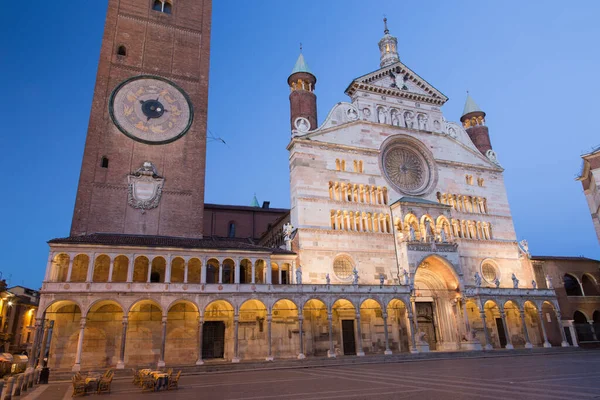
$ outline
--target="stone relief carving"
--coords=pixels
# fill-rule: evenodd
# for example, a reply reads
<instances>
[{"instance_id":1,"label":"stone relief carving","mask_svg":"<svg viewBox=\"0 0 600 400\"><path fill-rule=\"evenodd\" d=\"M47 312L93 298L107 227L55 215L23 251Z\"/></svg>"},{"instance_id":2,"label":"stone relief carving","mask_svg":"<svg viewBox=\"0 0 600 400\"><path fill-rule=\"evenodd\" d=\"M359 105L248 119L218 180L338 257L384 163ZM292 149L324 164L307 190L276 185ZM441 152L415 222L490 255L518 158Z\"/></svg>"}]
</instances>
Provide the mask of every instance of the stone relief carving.
<instances>
[{"instance_id":1,"label":"stone relief carving","mask_svg":"<svg viewBox=\"0 0 600 400\"><path fill-rule=\"evenodd\" d=\"M489 149L491 150L487 150L486 155L487 158L493 163L499 166L500 164L498 160L497 159L496 153L493 150Z\"/></svg>"},{"instance_id":2,"label":"stone relief carving","mask_svg":"<svg viewBox=\"0 0 600 400\"><path fill-rule=\"evenodd\" d=\"M390 112L391 118L391 125L396 126L400 126L400 119L398 110L394 109L393 108Z\"/></svg>"},{"instance_id":3,"label":"stone relief carving","mask_svg":"<svg viewBox=\"0 0 600 400\"><path fill-rule=\"evenodd\" d=\"M418 129L421 130L427 130L427 125L428 117L426 114L420 113L417 115L417 119Z\"/></svg>"},{"instance_id":4,"label":"stone relief carving","mask_svg":"<svg viewBox=\"0 0 600 400\"><path fill-rule=\"evenodd\" d=\"M295 119L294 125L299 132L304 133L309 131L311 127L310 121L307 119L303 117L299 117Z\"/></svg>"},{"instance_id":5,"label":"stone relief carving","mask_svg":"<svg viewBox=\"0 0 600 400\"><path fill-rule=\"evenodd\" d=\"M514 273L513 273L511 277L511 278L513 282L513 288L517 289L519 286L519 281Z\"/></svg>"},{"instance_id":6,"label":"stone relief carving","mask_svg":"<svg viewBox=\"0 0 600 400\"><path fill-rule=\"evenodd\" d=\"M414 126L414 115L411 111L407 111L405 112L404 113L405 127L407 128L411 128L411 130Z\"/></svg>"},{"instance_id":7,"label":"stone relief carving","mask_svg":"<svg viewBox=\"0 0 600 400\"><path fill-rule=\"evenodd\" d=\"M440 132L441 130L441 125L440 121L436 120L435 119L433 124L434 126L434 131L436 132Z\"/></svg>"},{"instance_id":8,"label":"stone relief carving","mask_svg":"<svg viewBox=\"0 0 600 400\"><path fill-rule=\"evenodd\" d=\"M366 107L362 109L363 118L364 120L368 120L370 118L371 114L370 108Z\"/></svg>"},{"instance_id":9,"label":"stone relief carving","mask_svg":"<svg viewBox=\"0 0 600 400\"><path fill-rule=\"evenodd\" d=\"M137 170L128 176L128 204L132 207L143 211L155 208L159 205L163 189L165 179L158 175L156 168L153 163L147 161Z\"/></svg>"},{"instance_id":10,"label":"stone relief carving","mask_svg":"<svg viewBox=\"0 0 600 400\"><path fill-rule=\"evenodd\" d=\"M377 116L378 122L382 124L386 124L387 122L387 118L385 110L384 111L383 107L378 107L377 110Z\"/></svg>"},{"instance_id":11,"label":"stone relief carving","mask_svg":"<svg viewBox=\"0 0 600 400\"><path fill-rule=\"evenodd\" d=\"M347 113L347 117L349 121L354 121L358 119L358 114L355 108L350 108L345 112Z\"/></svg>"}]
</instances>

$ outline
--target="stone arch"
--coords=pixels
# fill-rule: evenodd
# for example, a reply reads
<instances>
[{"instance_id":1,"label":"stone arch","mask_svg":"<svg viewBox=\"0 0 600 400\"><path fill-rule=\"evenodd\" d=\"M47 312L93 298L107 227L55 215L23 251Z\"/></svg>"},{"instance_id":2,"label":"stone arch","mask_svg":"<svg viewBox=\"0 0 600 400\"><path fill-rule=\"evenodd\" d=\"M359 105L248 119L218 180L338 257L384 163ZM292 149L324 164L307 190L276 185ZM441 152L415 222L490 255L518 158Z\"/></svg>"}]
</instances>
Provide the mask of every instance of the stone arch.
<instances>
[{"instance_id":1,"label":"stone arch","mask_svg":"<svg viewBox=\"0 0 600 400\"><path fill-rule=\"evenodd\" d=\"M523 303L523 310L525 321L527 328L529 337L531 342L533 346L539 347L543 346L544 341L543 336L541 325L541 321L539 317L538 306L532 300L528 300Z\"/></svg>"},{"instance_id":2,"label":"stone arch","mask_svg":"<svg viewBox=\"0 0 600 400\"><path fill-rule=\"evenodd\" d=\"M122 324L125 307L118 301L111 299L99 299L92 303L89 307L85 315L87 320L85 330L82 349L81 364L82 368L89 369L101 367L103 368L115 366L119 360L122 337Z\"/></svg>"},{"instance_id":3,"label":"stone arch","mask_svg":"<svg viewBox=\"0 0 600 400\"><path fill-rule=\"evenodd\" d=\"M184 299L177 299L166 308L167 312L167 326L165 348L165 364L175 365L195 363L198 358L198 322L200 314L198 306L194 302Z\"/></svg>"},{"instance_id":4,"label":"stone arch","mask_svg":"<svg viewBox=\"0 0 600 400\"><path fill-rule=\"evenodd\" d=\"M293 300L289 298L286 297L282 298L277 298L269 308L269 312L273 312L274 307L277 303L281 302L283 303L279 306L281 307L286 306L293 306L294 309L298 309L298 304Z\"/></svg>"},{"instance_id":5,"label":"stone arch","mask_svg":"<svg viewBox=\"0 0 600 400\"><path fill-rule=\"evenodd\" d=\"M216 258L211 258L206 261L206 283L211 284L219 283L220 271L220 261Z\"/></svg>"},{"instance_id":6,"label":"stone arch","mask_svg":"<svg viewBox=\"0 0 600 400\"><path fill-rule=\"evenodd\" d=\"M252 264L253 264L251 260L247 258L241 260L240 265L240 283L244 284L245 283L251 283L252 281Z\"/></svg>"},{"instance_id":7,"label":"stone arch","mask_svg":"<svg viewBox=\"0 0 600 400\"><path fill-rule=\"evenodd\" d=\"M446 216L442 215L437 217L436 226L436 232L438 236L440 242L449 241L452 237L452 231L450 222Z\"/></svg>"},{"instance_id":8,"label":"stone arch","mask_svg":"<svg viewBox=\"0 0 600 400\"><path fill-rule=\"evenodd\" d=\"M514 300L508 300L503 304L502 308L505 314L505 319L510 340L510 343L515 347L525 347L526 342L523 330L521 315L522 310L521 306L518 301Z\"/></svg>"},{"instance_id":9,"label":"stone arch","mask_svg":"<svg viewBox=\"0 0 600 400\"><path fill-rule=\"evenodd\" d=\"M321 299L315 297L307 300L302 306L303 324L305 347L305 354L315 356L326 356L329 348L329 342L328 335L324 335L328 332L328 308L326 303Z\"/></svg>"},{"instance_id":10,"label":"stone arch","mask_svg":"<svg viewBox=\"0 0 600 400\"><path fill-rule=\"evenodd\" d=\"M238 340L239 358L244 359L256 359L264 357L268 354L268 336L267 307L260 299L248 299L241 304L239 308L239 323L240 321Z\"/></svg>"},{"instance_id":11,"label":"stone arch","mask_svg":"<svg viewBox=\"0 0 600 400\"><path fill-rule=\"evenodd\" d=\"M410 352L410 321L409 321L407 304L403 299L394 297L386 305L386 311L388 315L389 337L389 346L392 352Z\"/></svg>"},{"instance_id":12,"label":"stone arch","mask_svg":"<svg viewBox=\"0 0 600 400\"><path fill-rule=\"evenodd\" d=\"M162 344L162 325L163 315L166 315L161 305L156 300L149 298L138 300L131 305L127 311L128 325L125 348L125 363L135 365L150 364L155 364L159 361Z\"/></svg>"},{"instance_id":13,"label":"stone arch","mask_svg":"<svg viewBox=\"0 0 600 400\"><path fill-rule=\"evenodd\" d=\"M111 260L109 256L105 254L101 254L95 257L94 263L94 267L92 281L95 282L108 282L109 278L109 273Z\"/></svg>"},{"instance_id":14,"label":"stone arch","mask_svg":"<svg viewBox=\"0 0 600 400\"><path fill-rule=\"evenodd\" d=\"M487 328L490 334L491 345L495 348L503 348L506 346L507 342L503 328L503 322L498 323L498 320L502 321L501 314L502 310L496 301L491 299L486 299L482 300L484 312L485 312ZM504 338L504 341L501 339Z\"/></svg>"},{"instance_id":15,"label":"stone arch","mask_svg":"<svg viewBox=\"0 0 600 400\"><path fill-rule=\"evenodd\" d=\"M273 355L277 358L284 358L295 357L298 353L300 346L298 311L298 305L293 301L286 298L281 298L276 301L271 308L272 318L272 341Z\"/></svg>"},{"instance_id":16,"label":"stone arch","mask_svg":"<svg viewBox=\"0 0 600 400\"><path fill-rule=\"evenodd\" d=\"M81 305L76 300L64 299L62 300L56 300L47 305L45 309L45 317L52 330L52 335L48 351L48 367L58 369L71 369L75 362L80 329L80 322L83 317Z\"/></svg>"},{"instance_id":17,"label":"stone arch","mask_svg":"<svg viewBox=\"0 0 600 400\"><path fill-rule=\"evenodd\" d=\"M336 354L339 353L345 355L355 355L359 349L359 338L357 332L357 327L356 314L358 307L349 299L344 297L340 297L335 299L331 307L332 311L332 322L334 341L339 344L335 347ZM344 324L348 325L344 330ZM351 325L351 329L347 327Z\"/></svg>"},{"instance_id":18,"label":"stone arch","mask_svg":"<svg viewBox=\"0 0 600 400\"><path fill-rule=\"evenodd\" d=\"M404 222L405 234L409 240L413 240L420 241L422 236L419 221L415 214L411 213L407 213L404 218ZM410 231L412 227L412 232Z\"/></svg>"},{"instance_id":19,"label":"stone arch","mask_svg":"<svg viewBox=\"0 0 600 400\"><path fill-rule=\"evenodd\" d=\"M111 279L112 282L125 282L128 280L129 260L127 256L123 255L119 255L113 259L113 271Z\"/></svg>"},{"instance_id":20,"label":"stone arch","mask_svg":"<svg viewBox=\"0 0 600 400\"><path fill-rule=\"evenodd\" d=\"M150 280L151 283L164 283L166 280L166 259L161 256L157 256L152 259L151 265Z\"/></svg>"},{"instance_id":21,"label":"stone arch","mask_svg":"<svg viewBox=\"0 0 600 400\"><path fill-rule=\"evenodd\" d=\"M460 276L455 266L451 262L444 258L434 254L430 254L423 257L418 264L413 274L413 284L417 285L415 278L420 268L423 270L433 266L435 271L433 272L440 274L441 279L438 278L442 285L438 289L442 289L444 285L446 290L455 290L460 289L462 285Z\"/></svg>"},{"instance_id":22,"label":"stone arch","mask_svg":"<svg viewBox=\"0 0 600 400\"><path fill-rule=\"evenodd\" d=\"M592 275L588 273L583 273L581 280L581 284L583 291L583 296L600 296L600 292L598 289L598 285L596 279Z\"/></svg>"},{"instance_id":23,"label":"stone arch","mask_svg":"<svg viewBox=\"0 0 600 400\"><path fill-rule=\"evenodd\" d=\"M170 280L168 280L172 283L183 283L185 279L185 260L181 257L174 257L171 261Z\"/></svg>"},{"instance_id":24,"label":"stone arch","mask_svg":"<svg viewBox=\"0 0 600 400\"><path fill-rule=\"evenodd\" d=\"M265 274L267 269L266 266L266 261L263 259L259 259L255 261L254 283L261 284L262 284L266 283Z\"/></svg>"},{"instance_id":25,"label":"stone arch","mask_svg":"<svg viewBox=\"0 0 600 400\"><path fill-rule=\"evenodd\" d=\"M72 267L71 276L70 282L86 282L90 261L90 257L86 254L79 254L74 257Z\"/></svg>"},{"instance_id":26,"label":"stone arch","mask_svg":"<svg viewBox=\"0 0 600 400\"><path fill-rule=\"evenodd\" d=\"M150 262L147 256L140 255L136 257L134 261L133 272L133 282L148 282L148 278Z\"/></svg>"},{"instance_id":27,"label":"stone arch","mask_svg":"<svg viewBox=\"0 0 600 400\"><path fill-rule=\"evenodd\" d=\"M363 338L362 343L362 351L367 354L382 354L386 351L385 342L385 336L383 330L377 329L384 325L383 314L384 309L380 300L370 297L362 301L359 307L361 328L361 334Z\"/></svg>"},{"instance_id":28,"label":"stone arch","mask_svg":"<svg viewBox=\"0 0 600 400\"><path fill-rule=\"evenodd\" d=\"M420 219L420 228L422 233L422 237L425 238L425 241L433 241L433 238L435 238L435 229L436 225L434 219L428 214L423 214Z\"/></svg>"},{"instance_id":29,"label":"stone arch","mask_svg":"<svg viewBox=\"0 0 600 400\"><path fill-rule=\"evenodd\" d=\"M562 322L558 320L557 313L556 314L557 306L549 301L544 301L541 306L542 312L544 317L542 322L546 328L547 335L548 341L552 346L561 346L562 338Z\"/></svg>"},{"instance_id":30,"label":"stone arch","mask_svg":"<svg viewBox=\"0 0 600 400\"><path fill-rule=\"evenodd\" d=\"M52 267L52 273L50 277L50 281L59 282L67 282L69 265L70 261L70 256L66 253L60 253L53 256Z\"/></svg>"},{"instance_id":31,"label":"stone arch","mask_svg":"<svg viewBox=\"0 0 600 400\"><path fill-rule=\"evenodd\" d=\"M231 284L235 283L235 271L236 267L235 262L232 258L225 258L222 263L222 283L227 284Z\"/></svg>"},{"instance_id":32,"label":"stone arch","mask_svg":"<svg viewBox=\"0 0 600 400\"><path fill-rule=\"evenodd\" d=\"M202 267L202 263L200 259L196 257L194 257L188 260L188 270L187 281L188 283L197 284L201 283Z\"/></svg>"},{"instance_id":33,"label":"stone arch","mask_svg":"<svg viewBox=\"0 0 600 400\"><path fill-rule=\"evenodd\" d=\"M563 279L564 286L567 296L583 296L583 292L582 288L581 283L577 277L573 274L565 273Z\"/></svg>"}]
</instances>

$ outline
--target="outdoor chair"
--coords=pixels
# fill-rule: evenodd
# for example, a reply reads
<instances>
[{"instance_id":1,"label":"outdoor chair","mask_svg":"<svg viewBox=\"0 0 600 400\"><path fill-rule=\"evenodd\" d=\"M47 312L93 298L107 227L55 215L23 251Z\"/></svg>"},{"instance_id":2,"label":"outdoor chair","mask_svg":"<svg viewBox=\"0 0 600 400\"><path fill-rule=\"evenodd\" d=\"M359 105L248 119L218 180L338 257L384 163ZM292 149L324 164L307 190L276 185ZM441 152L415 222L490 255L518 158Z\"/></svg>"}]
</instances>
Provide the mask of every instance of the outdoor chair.
<instances>
[{"instance_id":1,"label":"outdoor chair","mask_svg":"<svg viewBox=\"0 0 600 400\"><path fill-rule=\"evenodd\" d=\"M132 367L133 378L133 382L131 382L135 385L140 386L142 385L142 380L139 371L133 368Z\"/></svg>"},{"instance_id":2,"label":"outdoor chair","mask_svg":"<svg viewBox=\"0 0 600 400\"><path fill-rule=\"evenodd\" d=\"M168 377L169 375L169 380L171 377L173 372L173 368L169 368L167 371Z\"/></svg>"},{"instance_id":3,"label":"outdoor chair","mask_svg":"<svg viewBox=\"0 0 600 400\"><path fill-rule=\"evenodd\" d=\"M114 374L111 370L109 373L102 377L98 383L97 389L97 393L99 394L104 393L110 393L111 389L111 385Z\"/></svg>"},{"instance_id":4,"label":"outdoor chair","mask_svg":"<svg viewBox=\"0 0 600 400\"><path fill-rule=\"evenodd\" d=\"M78 374L77 374L72 377L73 388L73 392L72 397L74 397L87 394L86 393L86 387L85 380Z\"/></svg>"},{"instance_id":5,"label":"outdoor chair","mask_svg":"<svg viewBox=\"0 0 600 400\"><path fill-rule=\"evenodd\" d=\"M155 389L155 382L152 376L150 375L144 375L141 377L142 383L142 391L150 390L154 391Z\"/></svg>"},{"instance_id":6,"label":"outdoor chair","mask_svg":"<svg viewBox=\"0 0 600 400\"><path fill-rule=\"evenodd\" d=\"M168 383L168 390L175 389L177 390L178 388L178 382L181 375L181 370L179 370L177 374L174 378L169 378Z\"/></svg>"}]
</instances>

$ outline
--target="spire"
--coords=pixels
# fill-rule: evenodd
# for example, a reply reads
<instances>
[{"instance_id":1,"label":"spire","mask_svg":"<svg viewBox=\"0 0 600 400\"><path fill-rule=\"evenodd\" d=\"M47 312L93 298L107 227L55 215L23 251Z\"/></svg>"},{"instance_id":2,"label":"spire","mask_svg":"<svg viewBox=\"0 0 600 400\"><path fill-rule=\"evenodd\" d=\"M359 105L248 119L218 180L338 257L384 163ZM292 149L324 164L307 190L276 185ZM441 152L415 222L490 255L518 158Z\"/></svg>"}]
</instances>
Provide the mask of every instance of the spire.
<instances>
[{"instance_id":1,"label":"spire","mask_svg":"<svg viewBox=\"0 0 600 400\"><path fill-rule=\"evenodd\" d=\"M305 60L303 55L301 51L300 54L293 69L291 73L292 74L299 72L303 72L313 74ZM300 48L302 52L302 45Z\"/></svg>"},{"instance_id":2,"label":"spire","mask_svg":"<svg viewBox=\"0 0 600 400\"><path fill-rule=\"evenodd\" d=\"M464 115L475 112L483 112L475 102L470 95L468 91L467 92L467 96L465 104L463 111L462 116L466 116Z\"/></svg>"},{"instance_id":3,"label":"spire","mask_svg":"<svg viewBox=\"0 0 600 400\"><path fill-rule=\"evenodd\" d=\"M382 68L400 61L399 56L397 50L397 38L389 34L389 30L387 24L387 18L383 18L384 26L384 37L380 40L378 44L380 51L380 65Z\"/></svg>"},{"instance_id":4,"label":"spire","mask_svg":"<svg viewBox=\"0 0 600 400\"><path fill-rule=\"evenodd\" d=\"M250 206L253 207L260 207L259 203L257 199L256 194L254 194L254 196Z\"/></svg>"}]
</instances>

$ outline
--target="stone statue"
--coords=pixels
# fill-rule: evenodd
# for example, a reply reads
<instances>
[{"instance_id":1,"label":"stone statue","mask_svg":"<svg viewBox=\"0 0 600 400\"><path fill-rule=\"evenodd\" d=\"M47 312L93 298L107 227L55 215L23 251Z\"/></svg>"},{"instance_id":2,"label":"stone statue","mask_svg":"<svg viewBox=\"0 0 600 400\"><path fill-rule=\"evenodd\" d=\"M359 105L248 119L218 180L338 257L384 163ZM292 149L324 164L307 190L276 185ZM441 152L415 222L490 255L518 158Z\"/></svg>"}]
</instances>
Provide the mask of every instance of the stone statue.
<instances>
[{"instance_id":1,"label":"stone statue","mask_svg":"<svg viewBox=\"0 0 600 400\"><path fill-rule=\"evenodd\" d=\"M410 241L414 241L416 240L416 236L414 227L411 225L409 225L409 239Z\"/></svg>"},{"instance_id":2,"label":"stone statue","mask_svg":"<svg viewBox=\"0 0 600 400\"><path fill-rule=\"evenodd\" d=\"M371 116L371 112L369 108L364 108L363 111L363 116L365 120L369 118Z\"/></svg>"},{"instance_id":3,"label":"stone statue","mask_svg":"<svg viewBox=\"0 0 600 400\"><path fill-rule=\"evenodd\" d=\"M547 273L546 277L546 281L547 287L549 289L553 289L552 278Z\"/></svg>"},{"instance_id":4,"label":"stone statue","mask_svg":"<svg viewBox=\"0 0 600 400\"><path fill-rule=\"evenodd\" d=\"M291 236L293 229L293 228L292 224L288 222L289 223L284 224L283 229L284 239L286 242L290 240L291 240Z\"/></svg>"},{"instance_id":5,"label":"stone statue","mask_svg":"<svg viewBox=\"0 0 600 400\"><path fill-rule=\"evenodd\" d=\"M432 231L431 224L429 220L426 220L425 225L425 230L426 240L424 241L432 241L433 237L432 235Z\"/></svg>"},{"instance_id":6,"label":"stone statue","mask_svg":"<svg viewBox=\"0 0 600 400\"><path fill-rule=\"evenodd\" d=\"M481 287L482 281L482 279L479 273L480 272L476 272L474 277L475 283L477 287Z\"/></svg>"},{"instance_id":7,"label":"stone statue","mask_svg":"<svg viewBox=\"0 0 600 400\"><path fill-rule=\"evenodd\" d=\"M446 234L444 229L442 227L440 234L440 239L442 243L446 243L447 241L447 239Z\"/></svg>"},{"instance_id":8,"label":"stone statue","mask_svg":"<svg viewBox=\"0 0 600 400\"><path fill-rule=\"evenodd\" d=\"M393 126L399 126L399 122L398 113L393 111L392 113L392 117L391 122Z\"/></svg>"},{"instance_id":9,"label":"stone statue","mask_svg":"<svg viewBox=\"0 0 600 400\"><path fill-rule=\"evenodd\" d=\"M495 287L498 288L500 287L500 282L498 278L497 277L494 281Z\"/></svg>"},{"instance_id":10,"label":"stone statue","mask_svg":"<svg viewBox=\"0 0 600 400\"><path fill-rule=\"evenodd\" d=\"M380 274L379 278L380 284L380 286L383 286L385 281L385 277L384 274Z\"/></svg>"},{"instance_id":11,"label":"stone statue","mask_svg":"<svg viewBox=\"0 0 600 400\"><path fill-rule=\"evenodd\" d=\"M418 128L420 130L426 130L427 126L427 118L424 114L420 114L417 116Z\"/></svg>"},{"instance_id":12,"label":"stone statue","mask_svg":"<svg viewBox=\"0 0 600 400\"><path fill-rule=\"evenodd\" d=\"M408 285L410 280L409 278L409 274L407 270L403 269L402 270L402 275L404 279L404 285Z\"/></svg>"},{"instance_id":13,"label":"stone statue","mask_svg":"<svg viewBox=\"0 0 600 400\"><path fill-rule=\"evenodd\" d=\"M414 125L413 118L412 114L410 112L406 112L404 115L405 122L406 128L413 128Z\"/></svg>"},{"instance_id":14,"label":"stone statue","mask_svg":"<svg viewBox=\"0 0 600 400\"><path fill-rule=\"evenodd\" d=\"M537 289L537 284L535 280L532 280L532 286L534 290Z\"/></svg>"},{"instance_id":15,"label":"stone statue","mask_svg":"<svg viewBox=\"0 0 600 400\"><path fill-rule=\"evenodd\" d=\"M427 343L425 339L426 334L422 331L419 331L416 336L416 342L420 344Z\"/></svg>"},{"instance_id":16,"label":"stone statue","mask_svg":"<svg viewBox=\"0 0 600 400\"><path fill-rule=\"evenodd\" d=\"M356 110L353 108L349 108L347 112L348 118L350 121L354 121L358 119L358 115Z\"/></svg>"},{"instance_id":17,"label":"stone statue","mask_svg":"<svg viewBox=\"0 0 600 400\"><path fill-rule=\"evenodd\" d=\"M528 256L530 255L529 250L528 244L527 240L521 240L519 243L520 246L524 253L528 254L526 255Z\"/></svg>"},{"instance_id":18,"label":"stone statue","mask_svg":"<svg viewBox=\"0 0 600 400\"><path fill-rule=\"evenodd\" d=\"M382 108L379 108L378 111L378 122L384 124L386 123L386 117L385 113Z\"/></svg>"},{"instance_id":19,"label":"stone statue","mask_svg":"<svg viewBox=\"0 0 600 400\"><path fill-rule=\"evenodd\" d=\"M519 285L519 281L514 273L513 273L511 277L511 278L513 282L513 286L516 290L517 289Z\"/></svg>"},{"instance_id":20,"label":"stone statue","mask_svg":"<svg viewBox=\"0 0 600 400\"><path fill-rule=\"evenodd\" d=\"M353 285L358 285L359 276L356 267L353 270L353 274L354 276L353 281Z\"/></svg>"},{"instance_id":21,"label":"stone statue","mask_svg":"<svg viewBox=\"0 0 600 400\"><path fill-rule=\"evenodd\" d=\"M301 266L298 266L297 270L296 268L296 284L300 285L301 283L302 285L302 271Z\"/></svg>"},{"instance_id":22,"label":"stone statue","mask_svg":"<svg viewBox=\"0 0 600 400\"><path fill-rule=\"evenodd\" d=\"M326 275L326 284L329 285L330 285L330 276L328 272Z\"/></svg>"}]
</instances>

